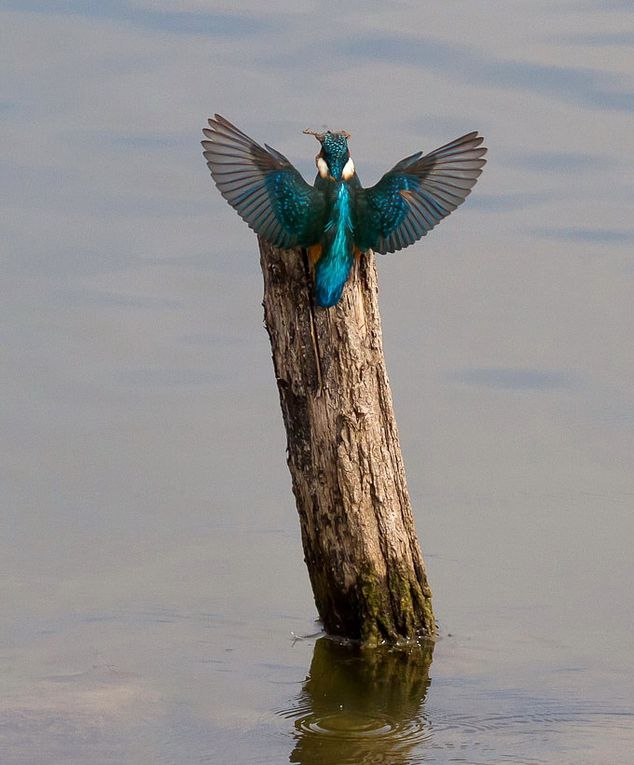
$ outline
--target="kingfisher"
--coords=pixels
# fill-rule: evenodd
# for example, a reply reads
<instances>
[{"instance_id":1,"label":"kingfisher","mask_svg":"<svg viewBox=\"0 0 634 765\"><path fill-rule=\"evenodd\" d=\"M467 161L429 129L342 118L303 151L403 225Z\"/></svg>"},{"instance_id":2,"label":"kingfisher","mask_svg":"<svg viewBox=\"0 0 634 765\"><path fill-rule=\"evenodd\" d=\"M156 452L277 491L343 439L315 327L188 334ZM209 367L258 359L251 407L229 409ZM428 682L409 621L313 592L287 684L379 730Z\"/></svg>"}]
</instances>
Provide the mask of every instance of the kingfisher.
<instances>
[{"instance_id":1,"label":"kingfisher","mask_svg":"<svg viewBox=\"0 0 634 765\"><path fill-rule=\"evenodd\" d=\"M254 232L277 248L303 247L307 250L314 268L314 298L317 305L326 308L336 305L341 296L355 258L370 250L390 254L416 242L460 205L470 193L482 171L486 150L477 131L468 133L427 154L419 151L401 160L372 187L362 188L348 146L350 134L345 131L303 131L315 136L321 145L315 158L317 174L312 187L284 155L267 145L261 146L223 117L215 113L204 130L203 152L212 176L222 195Z\"/></svg>"}]
</instances>

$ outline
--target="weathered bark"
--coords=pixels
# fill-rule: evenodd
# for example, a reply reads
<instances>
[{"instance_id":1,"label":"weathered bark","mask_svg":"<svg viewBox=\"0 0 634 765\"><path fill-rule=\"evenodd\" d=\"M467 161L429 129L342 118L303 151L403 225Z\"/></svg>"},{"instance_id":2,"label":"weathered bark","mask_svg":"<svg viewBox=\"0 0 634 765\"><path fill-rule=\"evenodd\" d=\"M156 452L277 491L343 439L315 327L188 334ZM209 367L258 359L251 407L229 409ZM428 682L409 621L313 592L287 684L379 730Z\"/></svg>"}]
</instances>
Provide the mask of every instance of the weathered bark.
<instances>
[{"instance_id":1,"label":"weathered bark","mask_svg":"<svg viewBox=\"0 0 634 765\"><path fill-rule=\"evenodd\" d=\"M279 250L260 239L261 264L264 277L264 316L272 347L273 360L287 436L288 462L300 521L304 552L318 611L327 632L369 643L392 642L432 635L435 630L430 591L413 520L383 354L374 255L368 252L355 264L341 301L332 309L313 306L312 279L307 255L303 249Z\"/></svg>"}]
</instances>

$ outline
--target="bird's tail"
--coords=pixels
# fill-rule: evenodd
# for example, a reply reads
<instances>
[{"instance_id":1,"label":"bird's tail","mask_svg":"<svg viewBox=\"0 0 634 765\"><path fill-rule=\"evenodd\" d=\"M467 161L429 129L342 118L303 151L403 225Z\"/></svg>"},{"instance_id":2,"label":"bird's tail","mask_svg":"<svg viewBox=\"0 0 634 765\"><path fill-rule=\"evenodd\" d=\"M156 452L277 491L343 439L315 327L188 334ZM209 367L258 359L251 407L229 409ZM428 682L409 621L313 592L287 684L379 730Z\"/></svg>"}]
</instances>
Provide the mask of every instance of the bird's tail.
<instances>
[{"instance_id":1,"label":"bird's tail","mask_svg":"<svg viewBox=\"0 0 634 765\"><path fill-rule=\"evenodd\" d=\"M340 299L354 259L353 250L353 229L351 215L351 202L347 185L342 183L339 189L332 216L324 231L323 254L317 264L315 274L315 300L318 305L324 307L330 307L336 304Z\"/></svg>"},{"instance_id":2,"label":"bird's tail","mask_svg":"<svg viewBox=\"0 0 634 765\"><path fill-rule=\"evenodd\" d=\"M334 306L340 299L354 259L351 242L345 242L346 246L335 248L334 246L326 247L324 253L317 264L315 272L315 298L317 305L324 307Z\"/></svg>"}]
</instances>

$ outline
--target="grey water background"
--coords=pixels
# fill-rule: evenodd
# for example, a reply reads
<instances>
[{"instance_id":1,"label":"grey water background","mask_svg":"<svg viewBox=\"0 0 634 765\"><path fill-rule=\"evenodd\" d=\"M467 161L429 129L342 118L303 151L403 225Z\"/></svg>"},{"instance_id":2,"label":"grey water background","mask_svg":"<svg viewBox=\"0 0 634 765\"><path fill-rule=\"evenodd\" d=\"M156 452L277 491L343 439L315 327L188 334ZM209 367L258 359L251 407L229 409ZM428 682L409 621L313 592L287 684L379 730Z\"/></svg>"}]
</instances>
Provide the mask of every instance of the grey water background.
<instances>
[{"instance_id":1,"label":"grey water background","mask_svg":"<svg viewBox=\"0 0 634 765\"><path fill-rule=\"evenodd\" d=\"M107 763L545 763L594 765L632 762L634 747L634 542L633 79L634 21L630 3L614 0L346 3L167 0L6 0L1 4L2 386L0 585L0 761L4 765ZM316 145L301 129L346 128L360 178L369 185L401 157L477 129L485 135L490 160L470 200L419 245L379 260L384 340L412 498L441 630L427 679L413 685L410 702L372 709L375 685L362 682L341 701L318 683L336 682L347 667L320 641L285 461L285 443L260 303L262 290L255 238L213 188L198 145L201 126L215 110L281 151L311 179Z\"/></svg>"}]
</instances>

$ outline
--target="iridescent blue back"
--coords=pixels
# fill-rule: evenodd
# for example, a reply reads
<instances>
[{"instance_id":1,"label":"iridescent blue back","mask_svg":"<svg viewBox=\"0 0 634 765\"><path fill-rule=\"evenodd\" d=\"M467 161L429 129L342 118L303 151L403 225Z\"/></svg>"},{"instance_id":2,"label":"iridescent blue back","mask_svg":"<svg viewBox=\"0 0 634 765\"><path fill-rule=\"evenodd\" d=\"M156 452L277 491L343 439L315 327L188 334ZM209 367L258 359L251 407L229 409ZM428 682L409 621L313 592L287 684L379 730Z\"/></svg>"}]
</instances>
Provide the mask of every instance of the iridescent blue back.
<instances>
[{"instance_id":1,"label":"iridescent blue back","mask_svg":"<svg viewBox=\"0 0 634 765\"><path fill-rule=\"evenodd\" d=\"M317 305L324 307L334 306L340 299L354 259L353 248L352 200L348 186L345 182L339 182L336 187L336 194L328 222L325 226L323 240L323 254L317 264L315 274L315 295Z\"/></svg>"}]
</instances>

